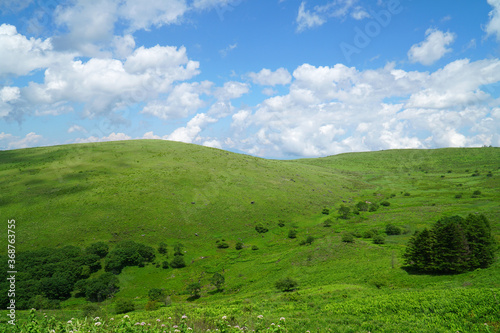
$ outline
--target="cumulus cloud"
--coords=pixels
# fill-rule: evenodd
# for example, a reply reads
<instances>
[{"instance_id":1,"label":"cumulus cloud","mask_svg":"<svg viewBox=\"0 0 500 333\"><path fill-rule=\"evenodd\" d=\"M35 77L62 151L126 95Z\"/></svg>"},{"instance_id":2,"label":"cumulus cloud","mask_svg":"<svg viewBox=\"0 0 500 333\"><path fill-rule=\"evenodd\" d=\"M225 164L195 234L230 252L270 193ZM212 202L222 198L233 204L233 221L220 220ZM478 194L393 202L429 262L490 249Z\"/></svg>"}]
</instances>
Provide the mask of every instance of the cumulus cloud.
<instances>
[{"instance_id":1,"label":"cumulus cloud","mask_svg":"<svg viewBox=\"0 0 500 333\"><path fill-rule=\"evenodd\" d=\"M485 86L500 81L500 59L492 59L473 62L463 59L449 64L433 73L423 72L409 72L396 68L392 62L382 68L362 71L339 64L332 67L318 67L307 64L299 66L293 73L293 79L288 94L268 98L251 110L240 110L232 116L232 127L235 132L245 134L232 136L231 146L249 153L270 157L301 156L323 156L349 151L362 151L401 148L431 148L449 146L475 146L485 142L496 142L498 138L498 116L488 105L500 103L485 90Z\"/></svg>"},{"instance_id":2,"label":"cumulus cloud","mask_svg":"<svg viewBox=\"0 0 500 333\"><path fill-rule=\"evenodd\" d=\"M426 38L423 42L413 45L408 52L408 57L410 61L414 63L418 62L424 65L431 65L448 53L452 51L452 49L447 47L454 42L456 36L454 33L446 32L447 33L434 29L428 29L426 32Z\"/></svg>"},{"instance_id":3,"label":"cumulus cloud","mask_svg":"<svg viewBox=\"0 0 500 333\"><path fill-rule=\"evenodd\" d=\"M31 38L29 39L18 33L16 27L8 24L2 24L0 27L0 77L8 75L15 75L17 76L26 75L35 70L48 67L53 64L66 61L74 57L67 54L54 52L51 39L44 39L46 40Z\"/></svg>"},{"instance_id":4,"label":"cumulus cloud","mask_svg":"<svg viewBox=\"0 0 500 333\"><path fill-rule=\"evenodd\" d=\"M208 81L205 81L201 83L183 83L174 87L166 100L156 100L148 103L142 111L142 113L149 114L165 120L173 118L179 118L186 117L205 105L205 103L200 97L201 94L209 94L212 83Z\"/></svg>"},{"instance_id":5,"label":"cumulus cloud","mask_svg":"<svg viewBox=\"0 0 500 333\"><path fill-rule=\"evenodd\" d=\"M224 83L223 87L220 87L215 90L214 95L217 99L222 100L229 100L238 98L245 94L249 92L249 85L245 83L233 81L228 82Z\"/></svg>"},{"instance_id":6,"label":"cumulus cloud","mask_svg":"<svg viewBox=\"0 0 500 333\"><path fill-rule=\"evenodd\" d=\"M496 39L500 41L500 0L487 0L487 1L493 8L493 9L489 14L489 21L487 24L485 29L488 35L496 35Z\"/></svg>"},{"instance_id":7,"label":"cumulus cloud","mask_svg":"<svg viewBox=\"0 0 500 333\"><path fill-rule=\"evenodd\" d=\"M335 1L330 1L323 5L316 5L310 10L306 9L306 2L302 1L299 7L298 14L296 18L297 32L301 32L305 30L320 26L326 23L330 17L343 19L350 14L353 19L360 20L370 16L361 6L353 7L358 0L333 0Z\"/></svg>"},{"instance_id":8,"label":"cumulus cloud","mask_svg":"<svg viewBox=\"0 0 500 333\"><path fill-rule=\"evenodd\" d=\"M151 48L140 47L123 62L116 59L108 59L92 58L86 62L79 61L71 61L53 66L45 71L44 83L37 83L31 82L28 87L22 89L22 95L30 103L39 107L61 103L84 103L84 116L91 118L98 115L107 115L120 108L155 98L160 93L168 92L175 81L181 81L189 79L198 74L199 63L188 59L185 48L155 46Z\"/></svg>"},{"instance_id":9,"label":"cumulus cloud","mask_svg":"<svg viewBox=\"0 0 500 333\"><path fill-rule=\"evenodd\" d=\"M167 137L168 140L184 142L185 143L191 143L198 142L202 139L198 136L202 131L208 124L217 122L217 119L211 117L204 113L198 114L189 121L185 127L178 128L169 135Z\"/></svg>"},{"instance_id":10,"label":"cumulus cloud","mask_svg":"<svg viewBox=\"0 0 500 333\"><path fill-rule=\"evenodd\" d=\"M258 74L253 72L248 74L248 75L252 80L253 83L261 85L272 86L281 85L285 85L290 83L292 78L288 70L284 68L280 68L273 72L271 70L263 68Z\"/></svg>"},{"instance_id":11,"label":"cumulus cloud","mask_svg":"<svg viewBox=\"0 0 500 333\"><path fill-rule=\"evenodd\" d=\"M145 0L140 2L133 0L126 0L119 10L120 16L129 21L130 26L129 30L132 32L137 30L146 29L146 30L153 26L158 27L171 24L179 23L188 9L188 7L185 0Z\"/></svg>"},{"instance_id":12,"label":"cumulus cloud","mask_svg":"<svg viewBox=\"0 0 500 333\"><path fill-rule=\"evenodd\" d=\"M74 141L77 143L86 143L97 142L118 141L129 140L133 139L129 136L123 133L116 133L114 132L110 134L110 135L102 137L91 136L87 138L80 138Z\"/></svg>"},{"instance_id":13,"label":"cumulus cloud","mask_svg":"<svg viewBox=\"0 0 500 333\"><path fill-rule=\"evenodd\" d=\"M70 133L77 132L81 132L85 133L87 132L86 129L81 126L77 125L74 125L70 127L67 132Z\"/></svg>"},{"instance_id":14,"label":"cumulus cloud","mask_svg":"<svg viewBox=\"0 0 500 333\"><path fill-rule=\"evenodd\" d=\"M32 147L38 145L43 138L42 136L37 134L34 132L30 132L23 138L15 137L11 135L8 135L3 138L8 138L7 148L10 149L18 149Z\"/></svg>"}]
</instances>

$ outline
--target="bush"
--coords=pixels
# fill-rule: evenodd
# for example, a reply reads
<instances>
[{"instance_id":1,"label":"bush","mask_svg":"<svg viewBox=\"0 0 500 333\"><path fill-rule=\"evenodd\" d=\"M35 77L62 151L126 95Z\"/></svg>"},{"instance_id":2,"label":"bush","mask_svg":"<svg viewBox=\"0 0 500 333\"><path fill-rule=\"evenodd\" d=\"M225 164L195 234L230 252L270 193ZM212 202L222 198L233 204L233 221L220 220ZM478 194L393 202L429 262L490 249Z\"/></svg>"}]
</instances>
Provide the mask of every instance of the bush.
<instances>
[{"instance_id":1,"label":"bush","mask_svg":"<svg viewBox=\"0 0 500 333\"><path fill-rule=\"evenodd\" d=\"M99 258L103 258L106 257L109 252L109 246L103 242L98 242L90 245L86 250L87 253L89 254L93 254L99 256Z\"/></svg>"},{"instance_id":2,"label":"bush","mask_svg":"<svg viewBox=\"0 0 500 333\"><path fill-rule=\"evenodd\" d=\"M329 215L330 212L329 209L325 208L322 210L322 214L327 215Z\"/></svg>"},{"instance_id":3,"label":"bush","mask_svg":"<svg viewBox=\"0 0 500 333\"><path fill-rule=\"evenodd\" d=\"M185 258L181 255L175 255L173 259L170 264L171 267L174 268L182 268L186 266L184 259Z\"/></svg>"},{"instance_id":4,"label":"bush","mask_svg":"<svg viewBox=\"0 0 500 333\"><path fill-rule=\"evenodd\" d=\"M372 231L364 231L362 235L363 238L372 238L374 235Z\"/></svg>"},{"instance_id":5,"label":"bush","mask_svg":"<svg viewBox=\"0 0 500 333\"><path fill-rule=\"evenodd\" d=\"M159 309L160 307L160 303L157 301L148 301L145 306L145 310L148 311L154 311Z\"/></svg>"},{"instance_id":6,"label":"bush","mask_svg":"<svg viewBox=\"0 0 500 333\"><path fill-rule=\"evenodd\" d=\"M108 272L112 272L115 274L119 274L124 267L131 266L138 266L142 263L147 262L152 262L155 258L155 252L152 247L142 244L136 243L133 241L124 241L117 244L116 248L108 254L105 264L105 270Z\"/></svg>"},{"instance_id":7,"label":"bush","mask_svg":"<svg viewBox=\"0 0 500 333\"><path fill-rule=\"evenodd\" d=\"M130 312L135 310L135 307L131 300L119 300L115 302L115 310L116 314L121 314Z\"/></svg>"},{"instance_id":8,"label":"bush","mask_svg":"<svg viewBox=\"0 0 500 333\"><path fill-rule=\"evenodd\" d=\"M215 273L210 280L211 284L216 287L217 292L218 291L221 291L224 285L225 281L225 279L223 275L219 273Z\"/></svg>"},{"instance_id":9,"label":"bush","mask_svg":"<svg viewBox=\"0 0 500 333\"><path fill-rule=\"evenodd\" d=\"M323 224L324 227L331 227L331 226L333 222L331 219L328 219L324 221Z\"/></svg>"},{"instance_id":10,"label":"bush","mask_svg":"<svg viewBox=\"0 0 500 333\"><path fill-rule=\"evenodd\" d=\"M112 297L119 289L118 285L119 281L117 277L111 273L107 272L97 277L92 279L79 282L78 286L83 293L86 297L86 299L92 302L101 302L108 298Z\"/></svg>"},{"instance_id":11,"label":"bush","mask_svg":"<svg viewBox=\"0 0 500 333\"><path fill-rule=\"evenodd\" d=\"M297 237L297 230L295 229L290 229L288 234L288 238L289 238L293 239Z\"/></svg>"},{"instance_id":12,"label":"bush","mask_svg":"<svg viewBox=\"0 0 500 333\"><path fill-rule=\"evenodd\" d=\"M354 236L350 233L344 233L342 236L342 242L349 243L354 243Z\"/></svg>"},{"instance_id":13,"label":"bush","mask_svg":"<svg viewBox=\"0 0 500 333\"><path fill-rule=\"evenodd\" d=\"M163 289L155 288L151 288L148 293L148 297L150 301L163 301L165 298L164 290Z\"/></svg>"},{"instance_id":14,"label":"bush","mask_svg":"<svg viewBox=\"0 0 500 333\"><path fill-rule=\"evenodd\" d=\"M389 225L386 225L386 234L389 235L400 235L402 232L400 228L391 224L387 224Z\"/></svg>"},{"instance_id":15,"label":"bush","mask_svg":"<svg viewBox=\"0 0 500 333\"><path fill-rule=\"evenodd\" d=\"M477 190L473 192L473 196L474 195L478 196L482 194L483 193L479 190Z\"/></svg>"},{"instance_id":16,"label":"bush","mask_svg":"<svg viewBox=\"0 0 500 333\"><path fill-rule=\"evenodd\" d=\"M361 201L356 204L356 208L360 211L368 211L369 207L368 203L364 202L365 201Z\"/></svg>"},{"instance_id":17,"label":"bush","mask_svg":"<svg viewBox=\"0 0 500 333\"><path fill-rule=\"evenodd\" d=\"M255 230L259 233L264 233L268 232L268 228L266 228L263 224L259 223L255 228Z\"/></svg>"},{"instance_id":18,"label":"bush","mask_svg":"<svg viewBox=\"0 0 500 333\"><path fill-rule=\"evenodd\" d=\"M256 250L258 250L258 246L254 245L252 245L251 249L255 251Z\"/></svg>"},{"instance_id":19,"label":"bush","mask_svg":"<svg viewBox=\"0 0 500 333\"><path fill-rule=\"evenodd\" d=\"M284 221L283 220L279 220L278 225L280 227L284 227L285 225Z\"/></svg>"},{"instance_id":20,"label":"bush","mask_svg":"<svg viewBox=\"0 0 500 333\"><path fill-rule=\"evenodd\" d=\"M462 198L462 194L457 194L456 193L455 198L458 199Z\"/></svg>"},{"instance_id":21,"label":"bush","mask_svg":"<svg viewBox=\"0 0 500 333\"><path fill-rule=\"evenodd\" d=\"M283 292L289 292L295 290L298 285L298 282L294 280L289 277L276 281L278 282L275 283L275 287L279 290Z\"/></svg>"},{"instance_id":22,"label":"bush","mask_svg":"<svg viewBox=\"0 0 500 333\"><path fill-rule=\"evenodd\" d=\"M379 204L386 207L390 206L390 202L386 201L384 201Z\"/></svg>"},{"instance_id":23,"label":"bush","mask_svg":"<svg viewBox=\"0 0 500 333\"><path fill-rule=\"evenodd\" d=\"M373 237L373 243L376 244L385 244L385 238L381 235L377 235Z\"/></svg>"},{"instance_id":24,"label":"bush","mask_svg":"<svg viewBox=\"0 0 500 333\"><path fill-rule=\"evenodd\" d=\"M340 216L340 218L344 219L348 219L349 217L350 212L350 208L342 204L340 208L339 207L338 212Z\"/></svg>"},{"instance_id":25,"label":"bush","mask_svg":"<svg viewBox=\"0 0 500 333\"><path fill-rule=\"evenodd\" d=\"M223 249L228 248L229 248L229 244L223 241L218 240L217 242L216 240L217 248Z\"/></svg>"},{"instance_id":26,"label":"bush","mask_svg":"<svg viewBox=\"0 0 500 333\"><path fill-rule=\"evenodd\" d=\"M100 314L101 310L98 304L86 304L82 306L83 316L83 317L92 318L93 318Z\"/></svg>"},{"instance_id":27,"label":"bush","mask_svg":"<svg viewBox=\"0 0 500 333\"><path fill-rule=\"evenodd\" d=\"M405 196L409 196L412 195L408 192L405 192L404 195Z\"/></svg>"},{"instance_id":28,"label":"bush","mask_svg":"<svg viewBox=\"0 0 500 333\"><path fill-rule=\"evenodd\" d=\"M374 212L378 210L379 206L378 204L374 203L373 203L369 205L369 212Z\"/></svg>"},{"instance_id":29,"label":"bush","mask_svg":"<svg viewBox=\"0 0 500 333\"><path fill-rule=\"evenodd\" d=\"M184 255L183 251L184 247L184 245L180 243L178 243L174 245L174 256L182 256Z\"/></svg>"},{"instance_id":30,"label":"bush","mask_svg":"<svg viewBox=\"0 0 500 333\"><path fill-rule=\"evenodd\" d=\"M167 244L163 242L160 242L158 247L158 251L160 254L167 255L168 253L168 251Z\"/></svg>"},{"instance_id":31,"label":"bush","mask_svg":"<svg viewBox=\"0 0 500 333\"><path fill-rule=\"evenodd\" d=\"M241 242L237 242L235 246L236 251L237 250L239 250L243 249L243 243Z\"/></svg>"},{"instance_id":32,"label":"bush","mask_svg":"<svg viewBox=\"0 0 500 333\"><path fill-rule=\"evenodd\" d=\"M186 289L186 291L192 296L190 297L198 298L200 297L201 287L200 283L196 282L195 283L191 283Z\"/></svg>"},{"instance_id":33,"label":"bush","mask_svg":"<svg viewBox=\"0 0 500 333\"><path fill-rule=\"evenodd\" d=\"M162 265L161 267L164 269L168 269L169 268L169 264L168 261L164 261L163 260Z\"/></svg>"}]
</instances>

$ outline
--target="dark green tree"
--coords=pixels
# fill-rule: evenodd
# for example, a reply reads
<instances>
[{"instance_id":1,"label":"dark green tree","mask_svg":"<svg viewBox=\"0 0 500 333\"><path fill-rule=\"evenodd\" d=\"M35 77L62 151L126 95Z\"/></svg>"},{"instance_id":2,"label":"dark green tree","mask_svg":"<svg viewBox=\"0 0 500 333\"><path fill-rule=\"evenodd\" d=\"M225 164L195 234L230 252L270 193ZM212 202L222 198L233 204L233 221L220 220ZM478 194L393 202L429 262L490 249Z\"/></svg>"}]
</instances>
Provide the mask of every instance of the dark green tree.
<instances>
[{"instance_id":1,"label":"dark green tree","mask_svg":"<svg viewBox=\"0 0 500 333\"><path fill-rule=\"evenodd\" d=\"M96 255L102 258L106 257L109 252L109 247L106 243L102 242L98 242L90 245L86 250L87 253Z\"/></svg>"},{"instance_id":2,"label":"dark green tree","mask_svg":"<svg viewBox=\"0 0 500 333\"><path fill-rule=\"evenodd\" d=\"M298 285L298 282L295 280L289 277L287 277L279 280L275 283L275 287L279 290L285 292L289 292L295 290Z\"/></svg>"},{"instance_id":3,"label":"dark green tree","mask_svg":"<svg viewBox=\"0 0 500 333\"><path fill-rule=\"evenodd\" d=\"M180 243L178 243L174 245L174 256L180 256L184 255L183 251L184 247L184 245Z\"/></svg>"},{"instance_id":4,"label":"dark green tree","mask_svg":"<svg viewBox=\"0 0 500 333\"><path fill-rule=\"evenodd\" d=\"M225 279L223 275L219 273L215 273L210 280L211 284L216 287L216 290L219 291L223 290L223 287L225 283Z\"/></svg>"},{"instance_id":5,"label":"dark green tree","mask_svg":"<svg viewBox=\"0 0 500 333\"><path fill-rule=\"evenodd\" d=\"M170 264L171 267L174 268L182 268L186 266L184 259L185 258L181 255L175 255L173 259Z\"/></svg>"},{"instance_id":6,"label":"dark green tree","mask_svg":"<svg viewBox=\"0 0 500 333\"><path fill-rule=\"evenodd\" d=\"M200 296L201 288L201 284L197 282L187 285L189 286L186 289L187 292L190 293L191 297L195 298L199 298Z\"/></svg>"},{"instance_id":7,"label":"dark green tree","mask_svg":"<svg viewBox=\"0 0 500 333\"><path fill-rule=\"evenodd\" d=\"M340 218L344 219L348 219L349 218L350 210L351 212L350 208L342 204L338 210L338 215L339 213Z\"/></svg>"}]
</instances>

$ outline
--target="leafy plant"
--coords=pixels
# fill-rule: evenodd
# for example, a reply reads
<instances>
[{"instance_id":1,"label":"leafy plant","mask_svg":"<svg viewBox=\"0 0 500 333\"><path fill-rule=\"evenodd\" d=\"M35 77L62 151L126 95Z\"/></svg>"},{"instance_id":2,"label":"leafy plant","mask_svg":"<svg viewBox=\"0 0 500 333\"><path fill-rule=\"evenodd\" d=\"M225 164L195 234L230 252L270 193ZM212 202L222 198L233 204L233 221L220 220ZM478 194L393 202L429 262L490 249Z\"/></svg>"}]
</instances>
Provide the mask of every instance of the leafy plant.
<instances>
[{"instance_id":1,"label":"leafy plant","mask_svg":"<svg viewBox=\"0 0 500 333\"><path fill-rule=\"evenodd\" d=\"M275 283L275 287L279 290L285 292L289 292L295 290L298 285L298 282L295 280L289 277L287 277L279 280Z\"/></svg>"}]
</instances>

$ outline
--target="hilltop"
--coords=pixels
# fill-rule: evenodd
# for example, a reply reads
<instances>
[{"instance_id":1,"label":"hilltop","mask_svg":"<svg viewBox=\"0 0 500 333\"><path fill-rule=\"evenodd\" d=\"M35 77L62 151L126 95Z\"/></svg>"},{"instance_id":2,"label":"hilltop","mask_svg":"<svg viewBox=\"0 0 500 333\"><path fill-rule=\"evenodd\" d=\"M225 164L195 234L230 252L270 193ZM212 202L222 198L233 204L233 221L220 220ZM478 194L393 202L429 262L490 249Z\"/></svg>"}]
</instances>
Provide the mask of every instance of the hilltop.
<instances>
[{"instance_id":1,"label":"hilltop","mask_svg":"<svg viewBox=\"0 0 500 333\"><path fill-rule=\"evenodd\" d=\"M123 240L133 240L156 248L161 241L171 247L179 241L184 245L187 268L173 270L156 267L160 259L144 267L126 267L119 276L120 288L115 299L133 299L137 309L144 309L150 288L163 288L171 296L172 306L160 309L166 313L185 311L206 319L221 314L230 314L236 319L252 318L261 313L295 318L297 327L305 328L314 325L343 327L347 332L350 325L368 323L368 328L385 327L385 331L397 331L389 322L400 324L413 322L422 333L433 316L442 317L450 302L459 308L465 302L498 297L500 270L498 260L488 269L452 276L411 275L400 268L403 262L401 255L411 234L446 216L482 213L489 219L496 239L500 241L500 148L457 148L430 150L398 150L343 154L322 158L284 161L263 159L200 146L167 141L142 140L57 146L0 152L0 205L4 219L15 219L18 251L74 245L83 248L101 240L112 247ZM393 302L403 309L413 299L432 303L431 299L443 299L429 305L437 314L425 319L428 310L415 310L415 317L396 317L374 310ZM391 204L341 220L337 211L341 205L353 208L359 201L375 203L386 201ZM378 245L360 235L371 230L383 233L387 224L393 224L406 232L397 236L385 236L385 244ZM282 294L274 288L275 281L289 275L299 282L299 291ZM215 293L208 279L216 272L222 272L226 279L225 292ZM190 303L184 290L192 281L202 284L201 298ZM64 311L76 311L86 302L78 297L61 303ZM353 244L342 242L342 237L347 231L358 236ZM112 311L113 299L102 303L102 311ZM215 246L220 239L226 241L230 248L220 249ZM307 236L315 238L311 245L299 245ZM257 224L270 230L260 235L255 231ZM297 239L287 237L290 229L297 230ZM473 327L481 318L463 320ZM323 227L326 219L332 220L331 228ZM237 242L243 242L243 250L234 249ZM352 307L352 313L344 312L345 307Z\"/></svg>"}]
</instances>

